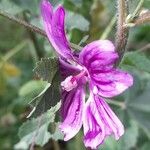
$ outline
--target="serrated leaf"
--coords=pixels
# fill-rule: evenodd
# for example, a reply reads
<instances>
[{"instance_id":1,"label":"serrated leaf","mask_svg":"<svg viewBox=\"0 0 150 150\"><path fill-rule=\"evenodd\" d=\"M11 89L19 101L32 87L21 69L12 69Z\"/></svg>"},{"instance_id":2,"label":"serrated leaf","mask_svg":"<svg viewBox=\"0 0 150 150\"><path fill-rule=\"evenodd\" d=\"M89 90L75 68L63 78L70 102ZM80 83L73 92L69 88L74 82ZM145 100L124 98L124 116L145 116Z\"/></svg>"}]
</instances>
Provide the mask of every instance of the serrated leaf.
<instances>
[{"instance_id":1,"label":"serrated leaf","mask_svg":"<svg viewBox=\"0 0 150 150\"><path fill-rule=\"evenodd\" d=\"M42 58L41 61L40 61L37 63L35 68L34 71L38 76L40 78L43 80L48 82L51 83L53 78L56 73L58 69L58 60L55 58Z\"/></svg>"},{"instance_id":2,"label":"serrated leaf","mask_svg":"<svg viewBox=\"0 0 150 150\"><path fill-rule=\"evenodd\" d=\"M32 114L32 116L36 117L40 115L45 112L53 106L55 106L60 99L60 92L59 88L60 84L60 80L58 68L58 60L55 58L42 58L41 61L38 62L34 70L35 73L42 79L49 82L42 91L38 92L39 93L33 96L35 97L30 98L28 101L30 100L30 103L33 108L31 112L28 116L29 118ZM27 90L28 91L27 93L31 92L30 91L29 87ZM35 92L37 93L36 89ZM28 95L30 94L25 94Z\"/></svg>"},{"instance_id":3,"label":"serrated leaf","mask_svg":"<svg viewBox=\"0 0 150 150\"><path fill-rule=\"evenodd\" d=\"M49 139L54 137L54 139L62 139L62 134L60 134L57 127L56 128L54 133L52 135L48 130L48 126L49 128L50 123L54 122L55 117L55 113L59 110L61 104L60 102L55 106L53 107L45 113L40 116L37 118L36 119L34 118L30 120L29 120L22 125L19 130L19 135L20 139L21 139L19 143L15 146L17 150L18 145L21 145L21 143L27 144L26 145L28 148L31 143L35 143L37 145L43 146L47 143ZM58 124L55 125L58 126Z\"/></svg>"},{"instance_id":4,"label":"serrated leaf","mask_svg":"<svg viewBox=\"0 0 150 150\"><path fill-rule=\"evenodd\" d=\"M60 87L60 81L59 72L57 72L54 77L52 81L51 85L47 85L47 87L37 96L32 100L30 104L31 104L31 106L36 110L32 112L33 114L33 116L38 116L45 112L53 106L55 106L60 100L60 90L59 85ZM31 113L30 115L32 115Z\"/></svg>"},{"instance_id":5,"label":"serrated leaf","mask_svg":"<svg viewBox=\"0 0 150 150\"><path fill-rule=\"evenodd\" d=\"M128 52L124 57L124 59L122 63L128 65L133 66L138 69L143 71L148 72L150 73L150 61L145 55L138 52Z\"/></svg>"}]
</instances>

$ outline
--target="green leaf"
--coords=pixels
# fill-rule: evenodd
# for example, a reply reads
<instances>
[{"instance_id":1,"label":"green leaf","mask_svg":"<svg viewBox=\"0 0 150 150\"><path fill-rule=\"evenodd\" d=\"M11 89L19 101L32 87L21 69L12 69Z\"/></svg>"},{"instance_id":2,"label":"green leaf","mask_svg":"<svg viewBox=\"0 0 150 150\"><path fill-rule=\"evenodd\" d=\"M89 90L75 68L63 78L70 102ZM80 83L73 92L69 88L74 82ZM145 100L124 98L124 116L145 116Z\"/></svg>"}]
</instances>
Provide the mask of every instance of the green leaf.
<instances>
[{"instance_id":1,"label":"green leaf","mask_svg":"<svg viewBox=\"0 0 150 150\"><path fill-rule=\"evenodd\" d=\"M31 12L33 14L39 14L39 9L38 9L40 1L41 0L31 0L33 1L29 0L16 0L16 2L23 10L27 10Z\"/></svg>"},{"instance_id":2,"label":"green leaf","mask_svg":"<svg viewBox=\"0 0 150 150\"><path fill-rule=\"evenodd\" d=\"M72 11L67 11L66 18L66 24L68 29L70 30L74 28L75 28L79 29L83 31L88 31L89 29L89 24L88 20L83 17L82 15L76 13L70 12Z\"/></svg>"},{"instance_id":3,"label":"green leaf","mask_svg":"<svg viewBox=\"0 0 150 150\"><path fill-rule=\"evenodd\" d=\"M32 103L30 103L34 110L33 110L29 116L31 116L33 112L33 117L34 116L38 116L40 115L49 109L53 106L54 106L59 102L61 98L60 97L60 87L59 89L60 84L60 80L59 73L57 72L52 81L51 85L47 85L47 87L37 96L30 102Z\"/></svg>"},{"instance_id":4,"label":"green leaf","mask_svg":"<svg viewBox=\"0 0 150 150\"><path fill-rule=\"evenodd\" d=\"M141 71L149 72L150 74L150 61L145 55L138 52L128 52L124 57L124 59L122 63L128 65L136 67L138 70L143 70Z\"/></svg>"},{"instance_id":5,"label":"green leaf","mask_svg":"<svg viewBox=\"0 0 150 150\"><path fill-rule=\"evenodd\" d=\"M21 97L25 98L26 103L30 103L31 107L32 105L32 110L28 117L32 116L36 117L40 115L45 112L53 106L55 106L60 100L60 78L58 68L58 62L56 58L44 58L39 62L38 62L34 70L34 71L40 78L44 80L44 81L36 81L31 81L23 86L20 91L19 94ZM46 80L47 82L48 80L49 84L47 84Z\"/></svg>"},{"instance_id":6,"label":"green leaf","mask_svg":"<svg viewBox=\"0 0 150 150\"><path fill-rule=\"evenodd\" d=\"M82 5L82 0L71 0L73 3L79 7L83 6Z\"/></svg>"},{"instance_id":7,"label":"green leaf","mask_svg":"<svg viewBox=\"0 0 150 150\"><path fill-rule=\"evenodd\" d=\"M35 68L34 71L38 76L40 78L44 80L44 81L48 81L50 84L52 81L52 80L58 69L58 60L55 58L42 58L41 61L40 61L37 63Z\"/></svg>"},{"instance_id":8,"label":"green leaf","mask_svg":"<svg viewBox=\"0 0 150 150\"><path fill-rule=\"evenodd\" d=\"M140 150L148 150L150 147L150 142L146 142L148 143L144 144Z\"/></svg>"},{"instance_id":9,"label":"green leaf","mask_svg":"<svg viewBox=\"0 0 150 150\"><path fill-rule=\"evenodd\" d=\"M30 120L29 120L22 125L19 130L19 136L21 140L20 141L15 147L17 149L19 149L22 142L23 143L27 146L25 147L29 147L30 144L35 143L37 145L43 146L47 143L50 138L54 138L55 140L62 139L63 137L61 133L59 132L58 128L58 124L57 122L56 127L54 133L51 133L47 130L49 130L49 125L54 122L56 112L59 110L61 103L60 105L60 101L56 106L53 107L45 113L40 116L37 118L36 119L34 118Z\"/></svg>"},{"instance_id":10,"label":"green leaf","mask_svg":"<svg viewBox=\"0 0 150 150\"><path fill-rule=\"evenodd\" d=\"M9 0L2 0L0 3L0 9L12 14L15 15L23 11L20 7L13 2Z\"/></svg>"},{"instance_id":11,"label":"green leaf","mask_svg":"<svg viewBox=\"0 0 150 150\"><path fill-rule=\"evenodd\" d=\"M111 137L107 138L104 145L100 147L100 150L110 150L108 149L115 150L128 150L132 148L136 145L138 136L138 128L136 123L132 121L130 124L130 127L126 129L125 130L125 134L118 140L120 141L117 141L113 138L115 137Z\"/></svg>"},{"instance_id":12,"label":"green leaf","mask_svg":"<svg viewBox=\"0 0 150 150\"><path fill-rule=\"evenodd\" d=\"M115 138L109 137L105 140L105 141L104 145L101 145L99 149L100 150L118 150L117 147L117 142L113 139Z\"/></svg>"},{"instance_id":13,"label":"green leaf","mask_svg":"<svg viewBox=\"0 0 150 150\"><path fill-rule=\"evenodd\" d=\"M121 150L119 149L124 150L128 150L132 148L136 145L138 138L138 127L136 122L131 121L131 126L125 130L125 133L121 138L118 143L120 143L116 146L118 146L118 150Z\"/></svg>"},{"instance_id":14,"label":"green leaf","mask_svg":"<svg viewBox=\"0 0 150 150\"><path fill-rule=\"evenodd\" d=\"M35 97L42 91L43 91L47 84L48 83L43 81L37 80L32 80L28 82L20 88L19 92L19 96L23 98L24 99L24 103L27 104Z\"/></svg>"},{"instance_id":15,"label":"green leaf","mask_svg":"<svg viewBox=\"0 0 150 150\"><path fill-rule=\"evenodd\" d=\"M150 135L150 110L149 105L150 107L150 101L149 99L150 95L149 91L150 91L149 83L149 79L147 79L147 82L140 78L141 76L141 74L134 76L134 85L128 90L124 96L125 101L126 105L126 109L131 118L135 120L141 128L142 127L147 133L147 135Z\"/></svg>"}]
</instances>

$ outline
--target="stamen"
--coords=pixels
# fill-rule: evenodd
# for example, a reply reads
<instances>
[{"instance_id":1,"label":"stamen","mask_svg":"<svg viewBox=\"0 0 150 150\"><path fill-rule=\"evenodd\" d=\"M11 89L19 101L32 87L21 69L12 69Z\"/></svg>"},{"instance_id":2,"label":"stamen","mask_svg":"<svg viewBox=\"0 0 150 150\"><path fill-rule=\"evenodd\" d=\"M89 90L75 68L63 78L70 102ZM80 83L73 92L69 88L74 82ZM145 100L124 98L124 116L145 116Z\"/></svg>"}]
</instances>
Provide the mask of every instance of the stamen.
<instances>
[{"instance_id":1,"label":"stamen","mask_svg":"<svg viewBox=\"0 0 150 150\"><path fill-rule=\"evenodd\" d=\"M62 89L66 90L68 92L75 88L77 85L77 83L76 78L75 80L73 76L71 76L67 77L63 82L61 82Z\"/></svg>"},{"instance_id":2,"label":"stamen","mask_svg":"<svg viewBox=\"0 0 150 150\"><path fill-rule=\"evenodd\" d=\"M79 75L74 76L70 76L66 78L63 82L61 82L62 89L67 91L68 92L75 88L76 86L77 88L78 81L83 77L86 75L86 71L83 71L78 74Z\"/></svg>"}]
</instances>

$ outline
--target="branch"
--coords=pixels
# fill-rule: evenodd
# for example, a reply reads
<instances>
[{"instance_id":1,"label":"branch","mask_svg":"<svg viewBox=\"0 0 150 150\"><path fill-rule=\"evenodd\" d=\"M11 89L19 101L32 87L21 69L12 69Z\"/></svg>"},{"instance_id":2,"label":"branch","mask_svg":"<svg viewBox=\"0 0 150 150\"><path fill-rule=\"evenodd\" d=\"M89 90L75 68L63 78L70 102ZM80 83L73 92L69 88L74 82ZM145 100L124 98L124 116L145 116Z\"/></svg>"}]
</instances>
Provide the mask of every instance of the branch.
<instances>
[{"instance_id":1,"label":"branch","mask_svg":"<svg viewBox=\"0 0 150 150\"><path fill-rule=\"evenodd\" d=\"M148 44L138 50L137 52L143 52L147 50L150 50L150 44Z\"/></svg>"},{"instance_id":2,"label":"branch","mask_svg":"<svg viewBox=\"0 0 150 150\"><path fill-rule=\"evenodd\" d=\"M114 25L116 21L116 14L111 20L110 22L104 31L100 38L101 39L103 40L107 38L111 31L114 26Z\"/></svg>"},{"instance_id":3,"label":"branch","mask_svg":"<svg viewBox=\"0 0 150 150\"><path fill-rule=\"evenodd\" d=\"M125 22L126 22L126 18L128 13L128 7L127 0L118 0L117 11L118 9L117 25L116 40L116 48L118 52L119 56L119 60L118 60L117 64L119 64L125 52L127 43L128 35L129 31L127 27L124 26Z\"/></svg>"},{"instance_id":4,"label":"branch","mask_svg":"<svg viewBox=\"0 0 150 150\"><path fill-rule=\"evenodd\" d=\"M140 0L140 1L137 6L135 10L132 15L131 19L132 19L136 16L139 15L141 9L144 2L144 0Z\"/></svg>"},{"instance_id":5,"label":"branch","mask_svg":"<svg viewBox=\"0 0 150 150\"><path fill-rule=\"evenodd\" d=\"M144 23L150 22L150 11L146 12L142 14L138 17L135 19L134 19L133 23L135 26L140 25Z\"/></svg>"},{"instance_id":6,"label":"branch","mask_svg":"<svg viewBox=\"0 0 150 150\"><path fill-rule=\"evenodd\" d=\"M2 10L0 10L0 16L2 16L10 20L19 24L32 31L33 32L35 32L47 38L47 36L44 30L41 29L34 25L32 25L23 20L22 20L19 18L17 18ZM83 48L75 44L71 43L70 42L71 47L75 49L80 50Z\"/></svg>"}]
</instances>

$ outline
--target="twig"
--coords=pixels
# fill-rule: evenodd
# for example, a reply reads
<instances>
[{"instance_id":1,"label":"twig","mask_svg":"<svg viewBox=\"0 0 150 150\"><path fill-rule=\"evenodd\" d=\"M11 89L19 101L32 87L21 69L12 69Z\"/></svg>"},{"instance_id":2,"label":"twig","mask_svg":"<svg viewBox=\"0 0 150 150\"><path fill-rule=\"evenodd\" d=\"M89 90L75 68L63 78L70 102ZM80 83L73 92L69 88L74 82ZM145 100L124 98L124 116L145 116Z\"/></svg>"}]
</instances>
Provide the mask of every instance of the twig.
<instances>
[{"instance_id":1,"label":"twig","mask_svg":"<svg viewBox=\"0 0 150 150\"><path fill-rule=\"evenodd\" d=\"M110 22L104 31L100 38L101 39L106 39L110 33L116 21L116 15L115 15Z\"/></svg>"},{"instance_id":2,"label":"twig","mask_svg":"<svg viewBox=\"0 0 150 150\"><path fill-rule=\"evenodd\" d=\"M124 26L128 12L128 7L127 0L118 0L118 6L117 4L118 8L117 6L118 11L117 24L116 42L116 48L118 52L119 56L119 57L118 61L116 65L118 65L120 62L125 52L127 43L128 36L128 32L129 32L127 27Z\"/></svg>"},{"instance_id":3,"label":"twig","mask_svg":"<svg viewBox=\"0 0 150 150\"><path fill-rule=\"evenodd\" d=\"M47 38L47 36L44 30L41 29L34 25L32 25L23 20L22 20L19 18L17 18L2 10L0 10L0 15L4 17L9 19L10 20L19 24L30 30L39 34ZM80 50L83 48L75 44L71 43L70 42L71 47L75 49Z\"/></svg>"},{"instance_id":4,"label":"twig","mask_svg":"<svg viewBox=\"0 0 150 150\"><path fill-rule=\"evenodd\" d=\"M145 46L139 49L137 52L142 52L148 50L150 50L150 43Z\"/></svg>"},{"instance_id":5,"label":"twig","mask_svg":"<svg viewBox=\"0 0 150 150\"><path fill-rule=\"evenodd\" d=\"M3 56L3 60L6 62L7 61L17 53L27 45L28 41L26 40L20 43L14 48L10 50L9 51L6 55Z\"/></svg>"},{"instance_id":6,"label":"twig","mask_svg":"<svg viewBox=\"0 0 150 150\"><path fill-rule=\"evenodd\" d=\"M34 32L31 32L31 30L28 30L28 34L30 39L33 43L33 45L39 58L43 57L43 54L41 50L44 48L41 48L40 44L39 44L36 36ZM23 14L24 19L28 24L29 20L27 16L25 10Z\"/></svg>"},{"instance_id":7,"label":"twig","mask_svg":"<svg viewBox=\"0 0 150 150\"><path fill-rule=\"evenodd\" d=\"M149 11L147 12L146 12L142 14L137 18L133 21L133 23L135 26L140 25L144 23L150 22L150 11Z\"/></svg>"},{"instance_id":8,"label":"twig","mask_svg":"<svg viewBox=\"0 0 150 150\"><path fill-rule=\"evenodd\" d=\"M2 57L0 57L2 59L2 63L0 63L0 70L8 60L21 50L26 46L27 42L27 40L24 41L19 44L14 48L10 50L7 54Z\"/></svg>"},{"instance_id":9,"label":"twig","mask_svg":"<svg viewBox=\"0 0 150 150\"><path fill-rule=\"evenodd\" d=\"M150 21L150 11L145 12L141 14L140 13L142 7L144 2L144 0L140 0L134 12L133 13L128 15L126 19L126 23L125 26L128 27L132 27L145 23Z\"/></svg>"},{"instance_id":10,"label":"twig","mask_svg":"<svg viewBox=\"0 0 150 150\"><path fill-rule=\"evenodd\" d=\"M60 150L60 149L59 145L57 141L53 140L52 143L53 141L54 150Z\"/></svg>"},{"instance_id":11,"label":"twig","mask_svg":"<svg viewBox=\"0 0 150 150\"><path fill-rule=\"evenodd\" d=\"M140 1L137 6L135 10L132 15L131 19L132 19L136 16L140 14L139 13L144 2L144 0L140 0Z\"/></svg>"}]
</instances>

